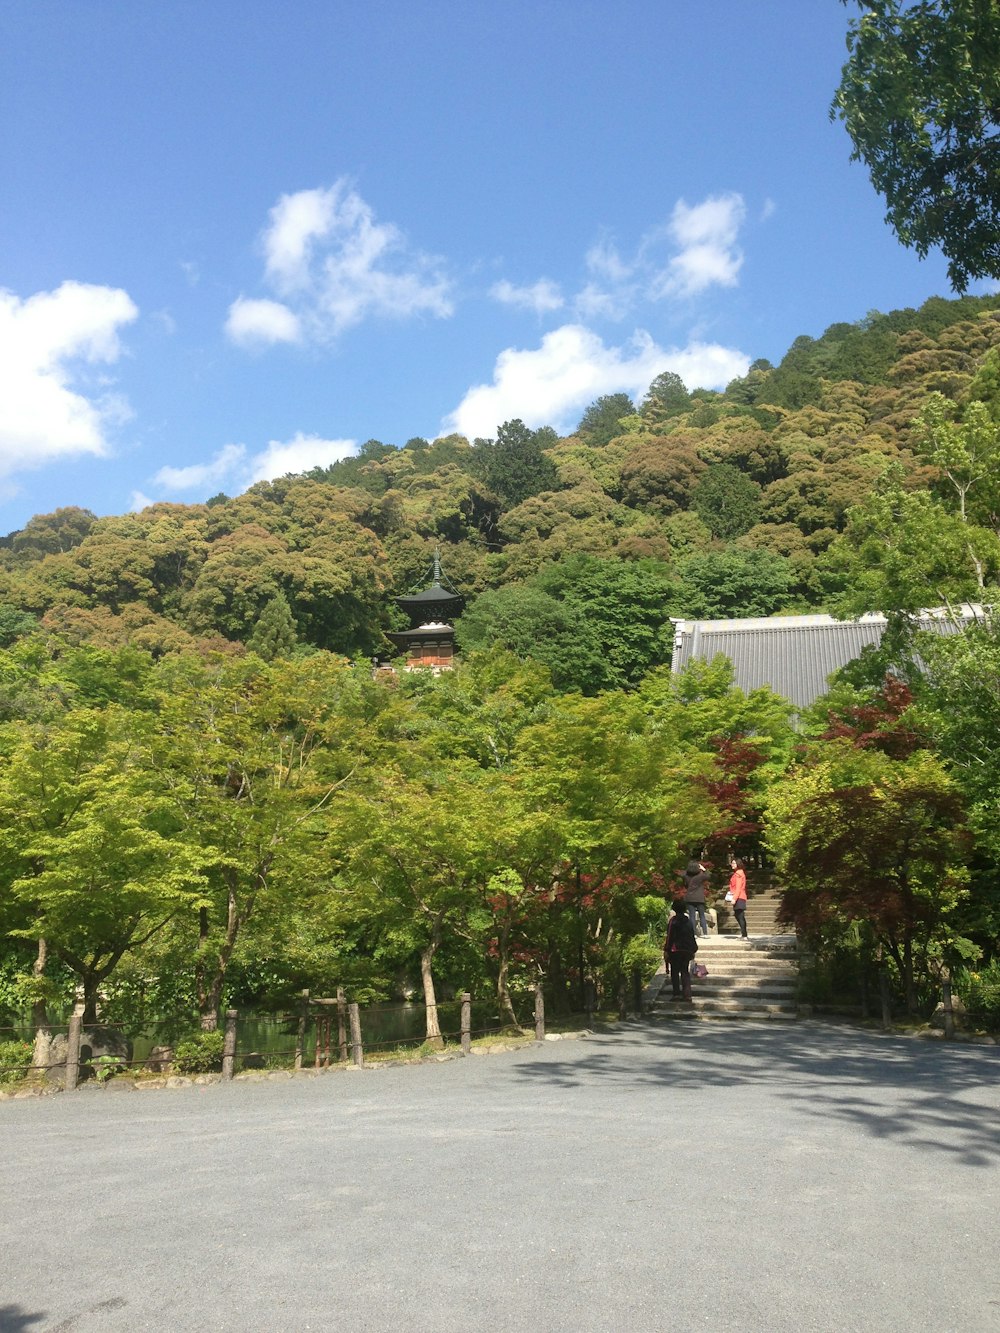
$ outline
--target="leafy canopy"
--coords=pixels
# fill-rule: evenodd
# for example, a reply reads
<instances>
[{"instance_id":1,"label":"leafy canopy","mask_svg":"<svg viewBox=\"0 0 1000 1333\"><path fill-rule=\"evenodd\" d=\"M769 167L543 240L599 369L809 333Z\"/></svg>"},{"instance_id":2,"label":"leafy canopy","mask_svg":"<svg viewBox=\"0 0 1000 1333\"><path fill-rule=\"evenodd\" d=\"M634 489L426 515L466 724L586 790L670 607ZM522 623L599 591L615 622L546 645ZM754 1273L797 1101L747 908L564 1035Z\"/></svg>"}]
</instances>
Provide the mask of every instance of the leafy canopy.
<instances>
[{"instance_id":1,"label":"leafy canopy","mask_svg":"<svg viewBox=\"0 0 1000 1333\"><path fill-rule=\"evenodd\" d=\"M994 0L863 0L861 16L851 23L847 41L849 54L830 112L843 120L854 145L853 158L868 165L873 185L888 203L887 219L901 242L923 257L937 244L948 258L948 276L955 290L964 291L972 278L999 276L1000 267L1000 10Z\"/></svg>"}]
</instances>

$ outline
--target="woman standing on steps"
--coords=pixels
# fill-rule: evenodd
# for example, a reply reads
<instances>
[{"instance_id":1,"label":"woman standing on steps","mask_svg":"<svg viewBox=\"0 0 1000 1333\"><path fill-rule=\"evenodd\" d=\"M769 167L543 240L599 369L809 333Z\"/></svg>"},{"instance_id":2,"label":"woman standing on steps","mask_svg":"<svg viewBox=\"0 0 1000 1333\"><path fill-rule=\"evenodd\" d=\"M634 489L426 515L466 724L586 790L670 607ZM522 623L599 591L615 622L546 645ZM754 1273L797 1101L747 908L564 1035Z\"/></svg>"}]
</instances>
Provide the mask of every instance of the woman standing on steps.
<instances>
[{"instance_id":1,"label":"woman standing on steps","mask_svg":"<svg viewBox=\"0 0 1000 1333\"><path fill-rule=\"evenodd\" d=\"M740 858L730 857L730 864L732 871L729 887L729 892L732 896L733 911L740 927L741 937L747 940L748 936L746 921L747 894L745 864Z\"/></svg>"},{"instance_id":2,"label":"woman standing on steps","mask_svg":"<svg viewBox=\"0 0 1000 1333\"><path fill-rule=\"evenodd\" d=\"M706 890L711 878L702 862L692 859L688 864L683 876L683 894L693 932L695 931L699 916L702 937L707 937L709 932L706 911Z\"/></svg>"}]
</instances>

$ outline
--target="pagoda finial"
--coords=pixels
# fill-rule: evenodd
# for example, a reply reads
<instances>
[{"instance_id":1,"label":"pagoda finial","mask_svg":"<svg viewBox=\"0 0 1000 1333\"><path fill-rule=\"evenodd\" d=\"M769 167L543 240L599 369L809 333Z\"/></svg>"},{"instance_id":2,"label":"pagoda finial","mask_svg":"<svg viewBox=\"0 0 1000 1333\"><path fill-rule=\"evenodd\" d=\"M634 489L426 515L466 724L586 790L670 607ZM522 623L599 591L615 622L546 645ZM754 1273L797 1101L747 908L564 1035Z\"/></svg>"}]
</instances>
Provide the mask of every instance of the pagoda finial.
<instances>
[{"instance_id":1,"label":"pagoda finial","mask_svg":"<svg viewBox=\"0 0 1000 1333\"><path fill-rule=\"evenodd\" d=\"M441 579L440 554L439 547L436 547L434 553L433 576L434 583L440 583Z\"/></svg>"}]
</instances>

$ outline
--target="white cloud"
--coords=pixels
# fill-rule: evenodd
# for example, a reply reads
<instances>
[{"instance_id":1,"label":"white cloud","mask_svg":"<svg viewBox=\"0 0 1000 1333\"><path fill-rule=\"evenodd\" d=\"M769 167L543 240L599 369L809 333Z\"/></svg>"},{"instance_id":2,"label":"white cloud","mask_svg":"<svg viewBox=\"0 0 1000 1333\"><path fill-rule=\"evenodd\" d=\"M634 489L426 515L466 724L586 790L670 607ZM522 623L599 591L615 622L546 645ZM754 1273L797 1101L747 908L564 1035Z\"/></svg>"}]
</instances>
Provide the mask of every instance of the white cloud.
<instances>
[{"instance_id":1,"label":"white cloud","mask_svg":"<svg viewBox=\"0 0 1000 1333\"><path fill-rule=\"evenodd\" d=\"M585 262L588 270L599 277L614 284L619 284L629 280L636 265L623 261L616 247L610 238L605 237L593 245L586 255Z\"/></svg>"},{"instance_id":2,"label":"white cloud","mask_svg":"<svg viewBox=\"0 0 1000 1333\"><path fill-rule=\"evenodd\" d=\"M316 467L324 467L353 455L357 450L357 441L346 439L332 440L299 432L289 442L270 441L265 449L250 456L244 444L227 444L215 454L209 462L181 467L165 466L158 471L153 479L154 485L167 492L209 492L227 486L236 491L242 491L255 482L303 472ZM154 503L137 491L134 497L146 504Z\"/></svg>"},{"instance_id":3,"label":"white cloud","mask_svg":"<svg viewBox=\"0 0 1000 1333\"><path fill-rule=\"evenodd\" d=\"M136 513L155 504L157 502L139 490L135 490L131 492L128 512Z\"/></svg>"},{"instance_id":4,"label":"white cloud","mask_svg":"<svg viewBox=\"0 0 1000 1333\"><path fill-rule=\"evenodd\" d=\"M217 452L209 463L191 465L179 468L168 466L162 467L153 478L155 485L172 492L183 491L195 491L213 488L238 471L245 458L246 450L242 444L227 444Z\"/></svg>"},{"instance_id":5,"label":"white cloud","mask_svg":"<svg viewBox=\"0 0 1000 1333\"><path fill-rule=\"evenodd\" d=\"M378 222L370 206L342 178L329 188L308 190L282 196L270 212L269 223L261 239L265 262L264 280L283 301L239 299L230 309L226 332L235 342L292 341L305 336L317 341L330 340L371 317L402 319L420 315L448 318L453 312L451 283L440 260L414 250L396 225Z\"/></svg>"},{"instance_id":6,"label":"white cloud","mask_svg":"<svg viewBox=\"0 0 1000 1333\"><path fill-rule=\"evenodd\" d=\"M669 219L644 231L632 255L623 255L611 235L601 235L584 256L585 280L568 303L547 278L532 285L516 286L505 279L495 284L489 294L496 299L546 314L569 305L577 319L584 321L599 319L620 321L643 304L694 296L713 286L735 286L744 258L736 243L747 212L742 196L733 192L710 196L694 206L679 199ZM559 295L558 303L544 300L552 291Z\"/></svg>"},{"instance_id":7,"label":"white cloud","mask_svg":"<svg viewBox=\"0 0 1000 1333\"><path fill-rule=\"evenodd\" d=\"M265 450L253 456L249 461L249 483L283 476L289 473L300 473L316 467L326 467L354 454L358 446L356 441L346 439L330 440L299 432L288 442L271 441Z\"/></svg>"},{"instance_id":8,"label":"white cloud","mask_svg":"<svg viewBox=\"0 0 1000 1333\"><path fill-rule=\"evenodd\" d=\"M539 347L527 350L508 348L497 357L492 383L473 386L443 424L444 432L456 431L470 438L494 436L498 425L517 416L534 428L548 424L563 432L572 429L588 404L601 395L622 391L640 397L659 373L673 369L689 387L720 387L747 371L750 359L739 350L696 341L683 348L661 348L646 332L638 330L626 347L607 346L597 334L579 324L567 324L545 335Z\"/></svg>"},{"instance_id":9,"label":"white cloud","mask_svg":"<svg viewBox=\"0 0 1000 1333\"><path fill-rule=\"evenodd\" d=\"M578 317L585 319L605 318L615 320L623 319L634 300L634 293L630 286L625 285L612 288L603 288L594 282L588 282L574 298L573 307Z\"/></svg>"},{"instance_id":10,"label":"white cloud","mask_svg":"<svg viewBox=\"0 0 1000 1333\"><path fill-rule=\"evenodd\" d=\"M341 190L339 181L331 190L313 189L282 196L270 212L270 225L263 237L267 277L278 291L290 292L309 284L309 267L314 241L327 237L336 220L336 196Z\"/></svg>"},{"instance_id":11,"label":"white cloud","mask_svg":"<svg viewBox=\"0 0 1000 1333\"><path fill-rule=\"evenodd\" d=\"M691 207L682 199L675 205L669 226L670 237L681 248L658 278L653 289L655 295L685 297L697 294L713 285L734 286L744 259L736 244L740 228L745 219L746 209L742 196L731 193L711 197Z\"/></svg>"},{"instance_id":12,"label":"white cloud","mask_svg":"<svg viewBox=\"0 0 1000 1333\"><path fill-rule=\"evenodd\" d=\"M300 341L301 331L299 319L288 307L278 302L267 299L249 299L241 296L231 305L226 324L226 331L233 342L245 347L258 346L282 342L294 343Z\"/></svg>"},{"instance_id":13,"label":"white cloud","mask_svg":"<svg viewBox=\"0 0 1000 1333\"><path fill-rule=\"evenodd\" d=\"M107 427L131 415L124 399L110 391L110 380L98 377L85 367L113 363L121 356L118 328L137 319L138 309L124 290L69 281L53 291L37 293L23 301L11 292L0 289L0 476L39 466L80 453L101 456L108 453Z\"/></svg>"},{"instance_id":14,"label":"white cloud","mask_svg":"<svg viewBox=\"0 0 1000 1333\"><path fill-rule=\"evenodd\" d=\"M490 291L491 297L500 303L526 309L540 315L556 311L564 306L565 302L557 284L544 278L529 286L516 286L505 279L496 283Z\"/></svg>"}]
</instances>

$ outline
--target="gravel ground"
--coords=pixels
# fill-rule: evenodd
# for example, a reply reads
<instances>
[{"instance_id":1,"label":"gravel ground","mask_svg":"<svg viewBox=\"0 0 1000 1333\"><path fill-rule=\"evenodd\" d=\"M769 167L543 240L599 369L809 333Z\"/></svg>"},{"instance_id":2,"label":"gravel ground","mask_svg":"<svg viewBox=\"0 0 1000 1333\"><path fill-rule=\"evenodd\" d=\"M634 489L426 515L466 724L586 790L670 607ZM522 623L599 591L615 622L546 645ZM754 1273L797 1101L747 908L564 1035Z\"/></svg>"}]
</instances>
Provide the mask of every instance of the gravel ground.
<instances>
[{"instance_id":1,"label":"gravel ground","mask_svg":"<svg viewBox=\"0 0 1000 1333\"><path fill-rule=\"evenodd\" d=\"M114 1333L118 1330L306 1330L504 1333L508 1330L792 1330L973 1331L1000 1328L1000 1289L995 1236L1000 1207L1000 1047L948 1046L806 1022L792 1026L627 1024L611 1032L485 1057L267 1082L116 1093L110 1088L0 1104L0 1329Z\"/></svg>"}]
</instances>

